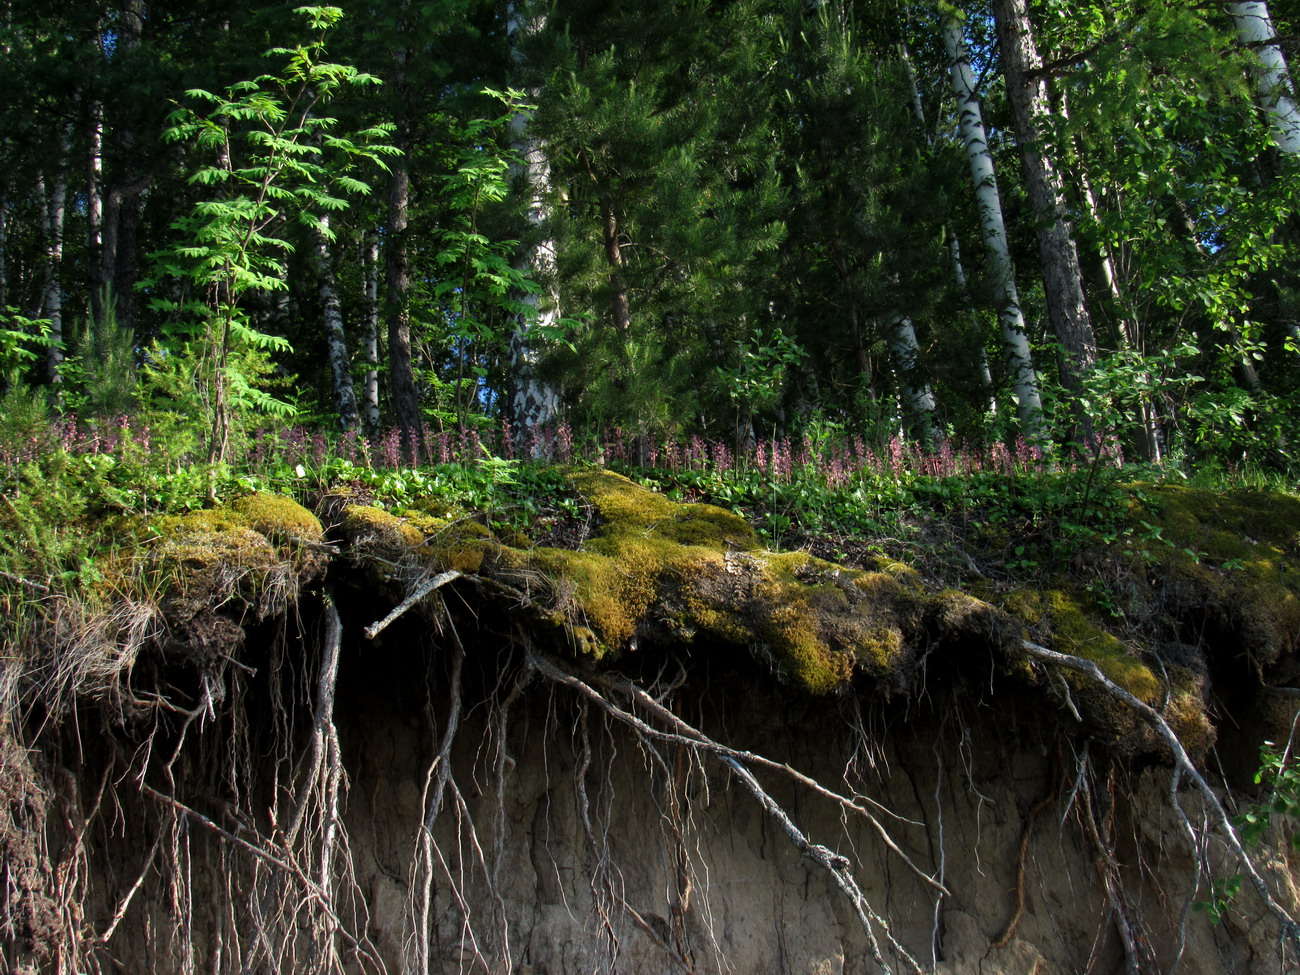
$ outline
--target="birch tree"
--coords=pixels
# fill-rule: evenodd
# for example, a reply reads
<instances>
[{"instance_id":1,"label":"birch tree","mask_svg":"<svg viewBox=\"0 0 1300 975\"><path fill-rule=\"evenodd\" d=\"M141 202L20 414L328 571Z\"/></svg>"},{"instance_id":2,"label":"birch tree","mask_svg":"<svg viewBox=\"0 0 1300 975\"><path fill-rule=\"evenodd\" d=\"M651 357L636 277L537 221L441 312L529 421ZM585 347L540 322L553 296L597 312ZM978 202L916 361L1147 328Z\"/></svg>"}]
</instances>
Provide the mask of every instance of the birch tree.
<instances>
[{"instance_id":1,"label":"birch tree","mask_svg":"<svg viewBox=\"0 0 1300 975\"><path fill-rule=\"evenodd\" d=\"M360 420L355 391L351 378L350 359L344 323L330 247L334 237L330 227L329 214L321 216L312 236L314 262L316 268L328 357L334 392L334 402L342 432L350 432L359 428Z\"/></svg>"},{"instance_id":2,"label":"birch tree","mask_svg":"<svg viewBox=\"0 0 1300 975\"><path fill-rule=\"evenodd\" d=\"M1027 0L992 0L1008 97L1011 106L1027 194L1035 219L1049 319L1063 352L1060 363L1062 386L1076 397L1082 390L1082 377L1096 365L1097 348L1085 293L1072 222L1069 217L1063 180L1042 132L1052 111L1041 59L1035 41ZM1080 411L1077 415L1086 440L1092 442L1092 419Z\"/></svg>"},{"instance_id":3,"label":"birch tree","mask_svg":"<svg viewBox=\"0 0 1300 975\"><path fill-rule=\"evenodd\" d=\"M520 297L527 310L515 318L517 323L509 341L508 353L511 385L510 410L520 444L528 442L536 430L556 419L561 402L556 390L537 375L538 350L535 338L540 330L555 330L560 324L560 297L557 284L556 245L550 229L551 169L542 143L529 128L530 112L519 106L511 117L510 127L513 151L518 155L517 175L526 201L527 237L516 268L541 286L538 292L527 292ZM512 59L517 73L523 69L525 58L520 41L544 30L546 15L526 10L519 2L509 4L507 29L512 41ZM529 96L535 100L540 89L530 89Z\"/></svg>"},{"instance_id":4,"label":"birch tree","mask_svg":"<svg viewBox=\"0 0 1300 975\"><path fill-rule=\"evenodd\" d=\"M1269 115L1271 129L1278 148L1289 155L1300 155L1300 111L1297 107L1296 94L1279 39L1273 27L1267 3L1262 0L1246 0L1228 4L1239 41L1254 52L1257 60L1251 73L1259 103Z\"/></svg>"},{"instance_id":5,"label":"birch tree","mask_svg":"<svg viewBox=\"0 0 1300 975\"><path fill-rule=\"evenodd\" d=\"M1043 435L1041 394L1029 344L1027 331L1015 277L1015 270L1008 244L1001 199L978 96L960 21L949 12L943 22L944 44L950 63L950 77L957 104L960 132L969 163L980 220L981 233L999 302L998 313L1005 358L1015 397L1021 427L1027 438L1038 441Z\"/></svg>"}]
</instances>

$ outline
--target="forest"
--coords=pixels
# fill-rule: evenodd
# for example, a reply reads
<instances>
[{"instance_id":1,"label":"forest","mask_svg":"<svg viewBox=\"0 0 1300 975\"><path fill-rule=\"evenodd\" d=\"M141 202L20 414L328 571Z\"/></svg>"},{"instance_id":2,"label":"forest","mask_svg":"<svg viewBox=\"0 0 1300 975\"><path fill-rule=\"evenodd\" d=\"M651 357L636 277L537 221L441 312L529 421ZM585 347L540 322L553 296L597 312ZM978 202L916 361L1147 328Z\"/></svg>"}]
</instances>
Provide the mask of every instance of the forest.
<instances>
[{"instance_id":1,"label":"forest","mask_svg":"<svg viewBox=\"0 0 1300 975\"><path fill-rule=\"evenodd\" d=\"M1187 468L1287 470L1298 418L1300 118L1286 59L1295 55L1297 11L1288 3L995 2L991 3L741 0L619 4L388 0L350 8L133 0L45 4L5 0L0 142L0 332L4 450L12 462L60 421L96 438L129 429L172 464L240 461L273 434L342 438L414 462L437 459L434 437L471 435L505 457L571 452L647 463L700 441L732 463L783 442L859 445L876 453L1006 450Z\"/></svg>"},{"instance_id":2,"label":"forest","mask_svg":"<svg viewBox=\"0 0 1300 975\"><path fill-rule=\"evenodd\" d=\"M1281 975L1300 962L1300 121L1292 65L1300 55L1298 0L373 0L336 6L206 0L0 0L0 827L0 975L100 973L690 973Z\"/></svg>"}]
</instances>

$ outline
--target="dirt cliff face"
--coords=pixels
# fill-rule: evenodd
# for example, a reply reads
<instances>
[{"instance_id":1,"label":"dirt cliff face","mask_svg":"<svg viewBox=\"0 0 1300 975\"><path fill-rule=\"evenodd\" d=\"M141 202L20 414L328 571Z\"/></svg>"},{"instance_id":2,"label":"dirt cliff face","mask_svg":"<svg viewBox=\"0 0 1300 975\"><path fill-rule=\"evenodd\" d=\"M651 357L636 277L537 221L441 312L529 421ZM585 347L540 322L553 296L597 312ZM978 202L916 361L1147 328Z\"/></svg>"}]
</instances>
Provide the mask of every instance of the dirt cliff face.
<instances>
[{"instance_id":1,"label":"dirt cliff face","mask_svg":"<svg viewBox=\"0 0 1300 975\"><path fill-rule=\"evenodd\" d=\"M282 499L248 498L228 512L180 519L158 546L147 550L154 576L168 579L151 609L75 633L65 622L63 648L23 644L33 660L73 662L95 680L40 673L4 734L0 972L1280 972L1294 971L1298 873L1278 831L1252 853L1267 901L1249 879L1213 925L1201 903L1244 872L1216 818L1216 797L1249 787L1260 739L1295 726L1294 698L1262 690L1260 676L1291 666L1286 566L1300 519L1231 556L1278 588L1267 615L1241 610L1254 588L1195 559L1165 575L1185 602L1195 584L1245 587L1201 602L1216 639L1232 639L1232 605L1254 622L1240 643L1177 658L1125 652L1061 589L983 600L926 586L905 567L877 563L852 568L761 550L743 522L719 510L676 505L611 476L586 474L590 521L567 549L502 539L473 522L398 515L332 501L322 507L326 525ZM1212 795L1196 789L1144 718L1083 675L1066 678L1017 650L1024 637L1016 618L1092 652L1102 670L1227 776ZM21 699L12 666L5 695Z\"/></svg>"}]
</instances>

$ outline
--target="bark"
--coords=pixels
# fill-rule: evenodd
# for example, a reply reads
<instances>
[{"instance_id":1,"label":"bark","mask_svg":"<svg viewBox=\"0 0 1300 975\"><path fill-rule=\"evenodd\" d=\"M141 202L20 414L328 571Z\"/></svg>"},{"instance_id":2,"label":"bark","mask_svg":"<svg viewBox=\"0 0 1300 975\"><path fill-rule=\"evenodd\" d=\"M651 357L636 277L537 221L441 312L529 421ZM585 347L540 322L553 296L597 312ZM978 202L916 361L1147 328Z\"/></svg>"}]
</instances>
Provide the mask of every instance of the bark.
<instances>
[{"instance_id":1,"label":"bark","mask_svg":"<svg viewBox=\"0 0 1300 975\"><path fill-rule=\"evenodd\" d=\"M399 94L400 108L396 125L395 144L403 153L392 162L388 191L388 224L385 244L387 333L389 350L390 394L404 449L408 457L418 452L421 436L421 422L418 393L414 377L409 308L411 279L407 235L409 220L410 186L409 155L413 142L405 68L408 51L394 51L395 68L390 83Z\"/></svg>"},{"instance_id":2,"label":"bark","mask_svg":"<svg viewBox=\"0 0 1300 975\"><path fill-rule=\"evenodd\" d=\"M372 230L366 234L363 253L364 283L364 330L363 339L365 360L367 364L363 388L364 418L367 429L373 432L378 429L380 421L379 392L379 233Z\"/></svg>"},{"instance_id":3,"label":"bark","mask_svg":"<svg viewBox=\"0 0 1300 975\"><path fill-rule=\"evenodd\" d=\"M106 176L102 192L102 226L97 289L110 297L116 322L127 329L134 326L136 285L139 275L137 235L141 214L142 196L152 182L152 174L142 163L137 130L139 105L119 105L107 128ZM124 0L115 35L115 57L128 55L140 46L143 29L145 0Z\"/></svg>"},{"instance_id":4,"label":"bark","mask_svg":"<svg viewBox=\"0 0 1300 975\"><path fill-rule=\"evenodd\" d=\"M969 162L980 219L981 232L999 305L998 312L1005 358L1015 397L1021 428L1028 440L1040 440L1044 436L1041 397L1015 278L1015 271L1008 244L1000 195L979 102L960 24L955 17L947 17L944 27L944 40L951 66L950 77L958 107L960 131Z\"/></svg>"},{"instance_id":5,"label":"bark","mask_svg":"<svg viewBox=\"0 0 1300 975\"><path fill-rule=\"evenodd\" d=\"M329 247L329 216L322 217L314 235L314 255L318 279L318 288L323 310L323 320L334 389L335 407L339 417L340 428L344 433L357 430L361 424L350 369L350 361L342 312L337 290L335 273Z\"/></svg>"},{"instance_id":6,"label":"bark","mask_svg":"<svg viewBox=\"0 0 1300 975\"><path fill-rule=\"evenodd\" d=\"M1258 60L1251 72L1259 103L1269 115L1271 129L1278 148L1289 155L1300 155L1300 110L1297 106L1295 90L1280 43L1272 24L1267 4L1261 0L1229 3L1229 8L1239 40L1256 54Z\"/></svg>"},{"instance_id":7,"label":"bark","mask_svg":"<svg viewBox=\"0 0 1300 975\"><path fill-rule=\"evenodd\" d=\"M538 350L531 332L534 328L555 326L561 317L560 298L556 284L556 244L549 231L551 180L550 166L544 148L536 137L530 134L528 115L520 110L511 119L512 145L522 162L515 170L527 199L528 242L520 254L517 266L543 287L543 293L520 296L531 311L519 317L509 345L509 361L512 378L510 410L518 443L539 442L533 432L556 419L561 405L557 390L537 376ZM512 56L517 73L523 70L524 57L519 44L520 39L544 29L545 16L521 13L518 3L508 6L508 29L512 44ZM529 89L530 101L536 102L539 96L537 89Z\"/></svg>"},{"instance_id":8,"label":"bark","mask_svg":"<svg viewBox=\"0 0 1300 975\"><path fill-rule=\"evenodd\" d=\"M59 368L64 359L64 337L61 275L63 258L68 186L67 159L71 134L71 124L60 130L56 161L48 181L42 178L39 183L42 211L42 225L44 240L44 273L41 317L48 320L51 343L47 352L47 377L50 383L57 385L62 381Z\"/></svg>"},{"instance_id":9,"label":"bark","mask_svg":"<svg viewBox=\"0 0 1300 975\"><path fill-rule=\"evenodd\" d=\"M981 331L972 313L966 276L961 258L959 241L951 222L947 222L944 227L948 237L950 260L966 314L968 328L971 335L977 337L977 353L975 368L987 397L988 412L996 414L997 402ZM908 76L913 112L927 145L933 146L934 140L933 134L927 125L922 98L911 56L906 44L899 44L900 54Z\"/></svg>"},{"instance_id":10,"label":"bark","mask_svg":"<svg viewBox=\"0 0 1300 975\"><path fill-rule=\"evenodd\" d=\"M993 7L1008 95L1013 112L1014 130L1020 151L1028 198L1034 214L1049 317L1055 334L1062 347L1061 376L1062 384L1071 395L1080 393L1083 375L1095 365L1097 354L1092 324L1086 303L1073 226L1068 215L1063 180L1042 136L1042 127L1052 111L1028 12L1027 0L994 0ZM1086 440L1092 441L1092 419L1082 414L1077 415Z\"/></svg>"},{"instance_id":11,"label":"bark","mask_svg":"<svg viewBox=\"0 0 1300 975\"><path fill-rule=\"evenodd\" d=\"M906 430L909 437L922 443L929 443L933 437L932 417L935 406L935 400L929 385L920 375L920 351L913 322L909 317L893 311L886 318L887 341L893 358Z\"/></svg>"},{"instance_id":12,"label":"bark","mask_svg":"<svg viewBox=\"0 0 1300 975\"><path fill-rule=\"evenodd\" d=\"M106 307L105 294L101 279L102 272L101 257L103 230L103 156L104 110L102 102L97 102L91 107L89 128L90 142L87 163L87 192L86 196L87 244L86 278L93 323L100 324L105 321Z\"/></svg>"},{"instance_id":13,"label":"bark","mask_svg":"<svg viewBox=\"0 0 1300 975\"><path fill-rule=\"evenodd\" d=\"M630 327L630 308L622 271L624 262L619 239L620 234L617 216L609 194L603 194L600 198L603 236L607 260L610 267L611 306L615 328L620 332L627 332Z\"/></svg>"}]
</instances>

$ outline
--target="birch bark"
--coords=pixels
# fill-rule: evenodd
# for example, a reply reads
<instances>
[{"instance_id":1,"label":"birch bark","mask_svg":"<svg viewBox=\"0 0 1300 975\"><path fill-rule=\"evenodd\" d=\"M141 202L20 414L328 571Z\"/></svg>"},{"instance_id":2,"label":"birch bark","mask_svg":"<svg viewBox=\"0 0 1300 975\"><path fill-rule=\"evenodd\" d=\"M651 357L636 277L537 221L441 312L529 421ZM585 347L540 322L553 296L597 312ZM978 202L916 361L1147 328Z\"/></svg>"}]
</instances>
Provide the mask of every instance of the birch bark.
<instances>
[{"instance_id":1,"label":"birch bark","mask_svg":"<svg viewBox=\"0 0 1300 975\"><path fill-rule=\"evenodd\" d=\"M67 157L71 136L71 123L59 132L57 156L48 182L42 177L39 186L42 209L42 227L44 235L44 270L41 317L48 320L51 343L46 353L47 375L50 383L57 386L62 380L59 368L64 359L64 337L61 275L63 258L68 186Z\"/></svg>"},{"instance_id":2,"label":"birch bark","mask_svg":"<svg viewBox=\"0 0 1300 975\"><path fill-rule=\"evenodd\" d=\"M524 295L521 300L531 309L519 318L509 344L509 360L512 377L510 411L516 426L516 438L520 444L538 441L533 432L555 420L560 408L558 392L537 375L538 351L531 332L538 327L548 328L557 324L561 316L560 298L556 284L556 244L549 231L551 182L550 166L542 144L529 130L529 120L526 112L518 111L510 121L513 146L521 161L517 174L527 198L527 217L530 238L519 258L518 267L542 286L542 293ZM508 30L512 45L512 55L517 73L522 70L525 60L519 41L545 28L545 15L527 13L518 2L508 6ZM528 93L535 99L538 92L534 89Z\"/></svg>"},{"instance_id":3,"label":"birch bark","mask_svg":"<svg viewBox=\"0 0 1300 975\"><path fill-rule=\"evenodd\" d=\"M334 389L334 400L341 430L345 433L359 429L360 421L354 386L352 382L345 326L337 291L336 278L330 251L330 237L329 216L321 216L318 226L313 233L314 258L318 280L318 291L323 310L323 322Z\"/></svg>"},{"instance_id":4,"label":"birch bark","mask_svg":"<svg viewBox=\"0 0 1300 975\"><path fill-rule=\"evenodd\" d=\"M1280 43L1272 24L1267 4L1261 0L1229 3L1229 10L1240 41L1257 54L1258 62L1251 72L1260 104L1269 115L1272 132L1279 149L1291 155L1300 155L1300 110L1297 106L1296 95Z\"/></svg>"},{"instance_id":5,"label":"birch bark","mask_svg":"<svg viewBox=\"0 0 1300 975\"><path fill-rule=\"evenodd\" d=\"M958 108L960 131L971 171L983 239L999 304L998 312L1004 353L1016 400L1021 429L1029 440L1039 440L1043 437L1042 404L1038 378L1035 371L1006 232L1000 194L970 63L959 21L953 16L947 16L944 25L944 42L950 62L950 77Z\"/></svg>"},{"instance_id":6,"label":"birch bark","mask_svg":"<svg viewBox=\"0 0 1300 975\"><path fill-rule=\"evenodd\" d=\"M1007 90L1030 204L1034 214L1049 318L1063 351L1060 366L1062 384L1071 395L1081 392L1083 375L1096 364L1097 352L1091 319L1088 312L1073 227L1068 214L1062 177L1044 142L1041 131L1052 110L1028 11L1027 0L992 0ZM1092 418L1082 413L1077 414L1086 441L1092 441Z\"/></svg>"},{"instance_id":7,"label":"birch bark","mask_svg":"<svg viewBox=\"0 0 1300 975\"><path fill-rule=\"evenodd\" d=\"M914 325L910 317L898 312L892 312L885 317L887 340L894 363L907 433L911 439L928 444L933 438L932 418L935 406L932 390L920 375L920 350Z\"/></svg>"},{"instance_id":8,"label":"birch bark","mask_svg":"<svg viewBox=\"0 0 1300 975\"><path fill-rule=\"evenodd\" d=\"M954 275L962 302L966 309L967 327L970 333L978 339L975 368L987 397L989 412L995 414L997 409L996 397L983 338L972 314L967 281L961 258L959 241L950 220L945 225L949 247L949 255ZM922 97L910 53L906 44L899 44L900 53L908 77L914 115L927 144L932 145L934 141L933 133L927 125Z\"/></svg>"}]
</instances>

